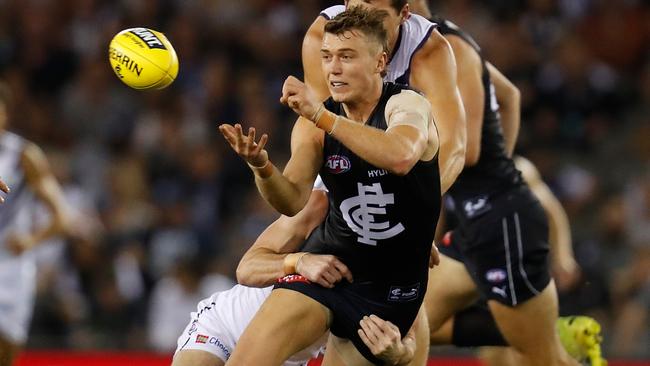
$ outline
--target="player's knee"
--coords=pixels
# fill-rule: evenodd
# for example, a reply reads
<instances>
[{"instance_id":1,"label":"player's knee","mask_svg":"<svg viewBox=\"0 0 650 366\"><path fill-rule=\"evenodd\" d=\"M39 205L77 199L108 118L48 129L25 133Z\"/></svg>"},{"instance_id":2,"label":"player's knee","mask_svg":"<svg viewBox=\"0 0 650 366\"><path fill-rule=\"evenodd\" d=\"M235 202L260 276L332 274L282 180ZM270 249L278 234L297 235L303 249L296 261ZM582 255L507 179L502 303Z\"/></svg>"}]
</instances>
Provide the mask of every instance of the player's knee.
<instances>
[{"instance_id":1,"label":"player's knee","mask_svg":"<svg viewBox=\"0 0 650 366\"><path fill-rule=\"evenodd\" d=\"M178 352L174 357L172 361L172 366L224 366L225 362L217 356L204 351L196 350L184 350Z\"/></svg>"}]
</instances>

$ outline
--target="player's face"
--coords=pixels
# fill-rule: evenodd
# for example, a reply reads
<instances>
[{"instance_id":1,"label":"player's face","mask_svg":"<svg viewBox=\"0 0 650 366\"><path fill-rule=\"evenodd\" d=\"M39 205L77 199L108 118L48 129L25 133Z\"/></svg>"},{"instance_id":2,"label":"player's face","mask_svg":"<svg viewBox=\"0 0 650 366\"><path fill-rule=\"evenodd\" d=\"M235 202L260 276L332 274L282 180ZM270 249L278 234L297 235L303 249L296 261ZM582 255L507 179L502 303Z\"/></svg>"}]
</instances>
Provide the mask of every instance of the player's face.
<instances>
[{"instance_id":1,"label":"player's face","mask_svg":"<svg viewBox=\"0 0 650 366\"><path fill-rule=\"evenodd\" d=\"M321 51L322 66L325 78L327 80L330 93L334 100L338 102L353 103L362 100L375 83L381 82L381 73L385 68L387 56L376 41L371 40L360 31L350 31L339 35L325 33Z\"/></svg>"},{"instance_id":2,"label":"player's face","mask_svg":"<svg viewBox=\"0 0 650 366\"><path fill-rule=\"evenodd\" d=\"M384 26L387 31L389 45L393 44L399 33L399 26L410 17L409 5L407 3L399 12L391 6L391 0L349 0L345 2L346 7L360 6L374 9L385 10L388 14L384 21Z\"/></svg>"}]
</instances>

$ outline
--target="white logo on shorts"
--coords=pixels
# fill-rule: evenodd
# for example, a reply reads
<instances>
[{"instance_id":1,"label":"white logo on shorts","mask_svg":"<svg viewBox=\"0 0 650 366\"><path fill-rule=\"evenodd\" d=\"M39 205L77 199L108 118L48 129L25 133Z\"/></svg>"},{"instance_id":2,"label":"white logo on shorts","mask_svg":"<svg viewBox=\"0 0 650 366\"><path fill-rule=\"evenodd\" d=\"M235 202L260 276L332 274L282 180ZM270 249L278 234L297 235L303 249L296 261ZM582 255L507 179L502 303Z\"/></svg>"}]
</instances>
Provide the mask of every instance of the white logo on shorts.
<instances>
[{"instance_id":1,"label":"white logo on shorts","mask_svg":"<svg viewBox=\"0 0 650 366\"><path fill-rule=\"evenodd\" d=\"M385 215L386 211L385 207L389 204L394 204L394 194L384 194L380 183L375 183L369 186L358 183L358 189L359 195L344 200L340 205L340 209L346 222L350 228L359 235L358 242L365 244L376 246L378 240L387 239L395 236L405 230L404 226L400 223L390 228L390 223L386 221L375 223L376 215Z\"/></svg>"},{"instance_id":2,"label":"white logo on shorts","mask_svg":"<svg viewBox=\"0 0 650 366\"><path fill-rule=\"evenodd\" d=\"M502 286L501 288L494 286L492 288L492 292L497 294L503 297L503 298L507 298L506 287L507 286Z\"/></svg>"}]
</instances>

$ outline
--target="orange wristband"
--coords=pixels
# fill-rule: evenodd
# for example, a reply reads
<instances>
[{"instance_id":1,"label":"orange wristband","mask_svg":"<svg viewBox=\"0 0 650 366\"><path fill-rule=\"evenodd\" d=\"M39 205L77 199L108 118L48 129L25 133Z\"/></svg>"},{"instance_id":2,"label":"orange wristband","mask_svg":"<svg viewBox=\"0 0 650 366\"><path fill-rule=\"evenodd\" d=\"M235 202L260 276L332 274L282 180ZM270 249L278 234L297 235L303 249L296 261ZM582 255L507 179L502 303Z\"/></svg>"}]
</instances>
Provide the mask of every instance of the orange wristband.
<instances>
[{"instance_id":1,"label":"orange wristband","mask_svg":"<svg viewBox=\"0 0 650 366\"><path fill-rule=\"evenodd\" d=\"M326 110L314 121L315 125L330 134L333 132L334 128L339 116L330 111Z\"/></svg>"},{"instance_id":2,"label":"orange wristband","mask_svg":"<svg viewBox=\"0 0 650 366\"><path fill-rule=\"evenodd\" d=\"M286 275L293 274L297 273L296 270L297 265L300 260L306 254L308 253L304 252L300 252L298 253L292 253L285 256L283 263L283 270L285 274Z\"/></svg>"},{"instance_id":3,"label":"orange wristband","mask_svg":"<svg viewBox=\"0 0 650 366\"><path fill-rule=\"evenodd\" d=\"M271 160L267 160L266 164L265 164L261 167L257 167L248 163L248 165L254 173L256 175L260 178L263 179L269 178L274 172L274 165L269 161Z\"/></svg>"}]
</instances>

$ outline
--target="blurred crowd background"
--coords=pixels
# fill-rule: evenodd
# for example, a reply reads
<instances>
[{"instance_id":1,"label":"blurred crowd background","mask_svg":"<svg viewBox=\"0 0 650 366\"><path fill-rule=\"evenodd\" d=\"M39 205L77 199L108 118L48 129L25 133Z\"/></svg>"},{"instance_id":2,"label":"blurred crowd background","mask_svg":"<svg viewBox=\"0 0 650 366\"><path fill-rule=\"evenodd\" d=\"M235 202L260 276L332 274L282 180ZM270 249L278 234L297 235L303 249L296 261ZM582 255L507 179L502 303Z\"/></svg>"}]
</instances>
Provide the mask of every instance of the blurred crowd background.
<instances>
[{"instance_id":1,"label":"blurred crowd background","mask_svg":"<svg viewBox=\"0 0 650 366\"><path fill-rule=\"evenodd\" d=\"M269 150L272 160L281 167L288 157L293 112L278 103L282 83L289 74L301 77L300 46L303 34L321 9L343 1L289 0L0 0L0 79L9 84L14 94L9 128L43 147L71 205L76 209L75 226L84 234L74 240L53 240L35 251L39 265L39 292L28 348L97 349L151 349L169 353L199 300L234 283L234 270L241 255L276 215L257 194L251 173L217 132L219 122L239 122L270 134ZM511 78L522 91L522 125L517 151L532 160L565 207L571 220L575 251L583 276L577 287L561 291L562 314L588 313L601 321L606 335L605 352L608 357L650 357L650 52L650 4L641 0L434 0L432 9L466 29L483 46L485 57ZM108 65L107 46L114 33L132 26L145 26L165 32L181 59L179 78L167 90L137 92L120 83Z\"/></svg>"}]
</instances>

